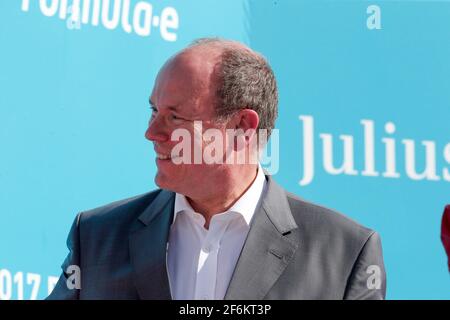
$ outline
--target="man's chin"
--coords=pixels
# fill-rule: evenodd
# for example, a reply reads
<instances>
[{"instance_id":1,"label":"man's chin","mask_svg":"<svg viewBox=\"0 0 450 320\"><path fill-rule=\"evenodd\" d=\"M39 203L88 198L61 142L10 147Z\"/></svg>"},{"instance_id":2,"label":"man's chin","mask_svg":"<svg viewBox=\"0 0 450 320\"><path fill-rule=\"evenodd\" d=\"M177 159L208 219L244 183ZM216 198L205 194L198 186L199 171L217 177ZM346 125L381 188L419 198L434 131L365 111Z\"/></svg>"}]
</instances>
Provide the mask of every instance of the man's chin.
<instances>
[{"instance_id":1,"label":"man's chin","mask_svg":"<svg viewBox=\"0 0 450 320\"><path fill-rule=\"evenodd\" d=\"M161 172L157 172L157 173L154 180L156 185L161 189L172 190L174 186L173 185L173 179L171 179L166 175L162 174Z\"/></svg>"},{"instance_id":2,"label":"man's chin","mask_svg":"<svg viewBox=\"0 0 450 320\"><path fill-rule=\"evenodd\" d=\"M164 184L165 180L164 182L165 179L160 176L162 175L158 172L157 172L154 179L155 184L160 188L164 189L165 187L165 182Z\"/></svg>"}]
</instances>

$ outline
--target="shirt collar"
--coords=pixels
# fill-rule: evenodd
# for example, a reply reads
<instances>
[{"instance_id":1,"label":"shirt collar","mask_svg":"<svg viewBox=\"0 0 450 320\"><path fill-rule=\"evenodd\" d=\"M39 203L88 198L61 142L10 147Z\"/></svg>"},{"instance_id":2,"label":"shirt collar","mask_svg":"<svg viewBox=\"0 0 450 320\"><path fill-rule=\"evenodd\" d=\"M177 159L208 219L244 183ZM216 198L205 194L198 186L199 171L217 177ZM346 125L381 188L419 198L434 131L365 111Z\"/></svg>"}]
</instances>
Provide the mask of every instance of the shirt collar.
<instances>
[{"instance_id":1,"label":"shirt collar","mask_svg":"<svg viewBox=\"0 0 450 320\"><path fill-rule=\"evenodd\" d=\"M235 212L241 214L248 226L252 218L258 205L266 183L264 171L259 163L257 175L255 179L251 185L247 190L226 212ZM177 193L176 192L174 208L174 212L173 223L180 212L196 212L189 203L184 195Z\"/></svg>"}]
</instances>

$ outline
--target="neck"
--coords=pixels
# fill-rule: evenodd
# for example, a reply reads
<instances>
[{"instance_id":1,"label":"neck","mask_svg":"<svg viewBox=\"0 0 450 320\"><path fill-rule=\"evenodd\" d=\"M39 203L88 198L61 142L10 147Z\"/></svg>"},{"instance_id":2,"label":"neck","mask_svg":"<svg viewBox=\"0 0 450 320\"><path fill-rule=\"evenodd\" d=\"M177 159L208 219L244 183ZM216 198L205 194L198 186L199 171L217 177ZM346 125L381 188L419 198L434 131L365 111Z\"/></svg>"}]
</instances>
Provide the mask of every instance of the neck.
<instances>
[{"instance_id":1,"label":"neck","mask_svg":"<svg viewBox=\"0 0 450 320\"><path fill-rule=\"evenodd\" d=\"M256 164L251 166L246 166L240 170L232 170L226 175L220 179L218 179L220 185L214 186L210 189L214 192L197 197L186 197L193 209L204 216L205 220L205 228L208 229L211 218L216 214L227 211L250 187L256 178L258 167Z\"/></svg>"}]
</instances>

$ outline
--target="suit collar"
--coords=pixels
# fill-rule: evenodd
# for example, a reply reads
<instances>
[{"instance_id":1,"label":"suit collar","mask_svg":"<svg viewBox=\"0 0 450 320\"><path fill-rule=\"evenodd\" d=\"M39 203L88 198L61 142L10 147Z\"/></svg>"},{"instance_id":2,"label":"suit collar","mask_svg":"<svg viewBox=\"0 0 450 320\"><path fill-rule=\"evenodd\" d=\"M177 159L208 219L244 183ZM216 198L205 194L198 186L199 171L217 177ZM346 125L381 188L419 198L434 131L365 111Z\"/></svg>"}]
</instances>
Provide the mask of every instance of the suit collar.
<instances>
[{"instance_id":1,"label":"suit collar","mask_svg":"<svg viewBox=\"0 0 450 320\"><path fill-rule=\"evenodd\" d=\"M130 259L133 270L133 278L135 286L141 299L152 300L167 300L171 299L171 294L166 265L166 246L171 222L173 214L173 205L174 193L162 189L145 211L141 214L133 227L129 237L129 241Z\"/></svg>"},{"instance_id":2,"label":"suit collar","mask_svg":"<svg viewBox=\"0 0 450 320\"><path fill-rule=\"evenodd\" d=\"M275 183L270 176L267 176L267 189L260 207L256 212L245 243L235 269L226 294L224 298L228 300L241 299L258 300L264 298L283 272L293 257L298 247L298 243L291 240L286 235L291 231L298 227L292 216L285 192L284 190Z\"/></svg>"},{"instance_id":3,"label":"suit collar","mask_svg":"<svg viewBox=\"0 0 450 320\"><path fill-rule=\"evenodd\" d=\"M292 215L285 191L274 181L270 175L266 175L267 183L267 187L265 195L263 197L262 206L271 222L280 234L284 234L298 227Z\"/></svg>"},{"instance_id":4,"label":"suit collar","mask_svg":"<svg viewBox=\"0 0 450 320\"><path fill-rule=\"evenodd\" d=\"M174 199L174 193L170 191L161 189L159 193L156 197L152 202L137 219L146 225L149 225L155 217L159 215L165 208L169 201Z\"/></svg>"}]
</instances>

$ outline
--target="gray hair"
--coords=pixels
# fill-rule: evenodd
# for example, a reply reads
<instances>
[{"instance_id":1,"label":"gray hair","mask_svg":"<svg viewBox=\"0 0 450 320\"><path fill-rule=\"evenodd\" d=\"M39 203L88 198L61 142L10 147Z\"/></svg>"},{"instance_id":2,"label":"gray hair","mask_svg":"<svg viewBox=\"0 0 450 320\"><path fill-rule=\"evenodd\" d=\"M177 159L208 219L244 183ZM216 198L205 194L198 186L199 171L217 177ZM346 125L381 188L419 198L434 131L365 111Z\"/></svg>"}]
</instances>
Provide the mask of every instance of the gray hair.
<instances>
[{"instance_id":1,"label":"gray hair","mask_svg":"<svg viewBox=\"0 0 450 320\"><path fill-rule=\"evenodd\" d=\"M259 115L259 124L257 129L267 129L267 139L275 125L275 121L278 115L278 93L276 81L273 71L267 61L262 55L251 50L238 42L216 38L202 38L194 41L189 47L194 47L206 45L210 45L217 46L223 49L217 75L218 83L216 94L217 99L216 114L219 120L227 119L236 112L243 109L252 109Z\"/></svg>"}]
</instances>

